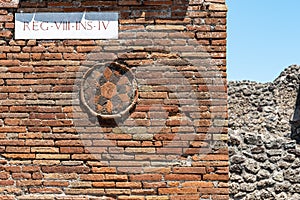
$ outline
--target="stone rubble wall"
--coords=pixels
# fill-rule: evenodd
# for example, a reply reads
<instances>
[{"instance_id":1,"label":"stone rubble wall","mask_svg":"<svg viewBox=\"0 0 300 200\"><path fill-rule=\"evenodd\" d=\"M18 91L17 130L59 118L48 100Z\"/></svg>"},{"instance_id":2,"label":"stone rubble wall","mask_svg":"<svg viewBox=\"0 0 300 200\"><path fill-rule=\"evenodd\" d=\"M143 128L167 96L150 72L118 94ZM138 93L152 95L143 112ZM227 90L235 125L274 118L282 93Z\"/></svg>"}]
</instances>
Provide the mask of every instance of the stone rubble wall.
<instances>
[{"instance_id":1,"label":"stone rubble wall","mask_svg":"<svg viewBox=\"0 0 300 200\"><path fill-rule=\"evenodd\" d=\"M294 65L284 70L274 82L270 83L259 83L247 81L241 81L229 82L228 89L229 97L228 101L229 107L229 145L230 167L230 195L231 199L251 200L268 199L289 200L300 199L300 149L296 141L290 139L290 130L289 119L293 115L298 91L300 66Z\"/></svg>"}]
</instances>

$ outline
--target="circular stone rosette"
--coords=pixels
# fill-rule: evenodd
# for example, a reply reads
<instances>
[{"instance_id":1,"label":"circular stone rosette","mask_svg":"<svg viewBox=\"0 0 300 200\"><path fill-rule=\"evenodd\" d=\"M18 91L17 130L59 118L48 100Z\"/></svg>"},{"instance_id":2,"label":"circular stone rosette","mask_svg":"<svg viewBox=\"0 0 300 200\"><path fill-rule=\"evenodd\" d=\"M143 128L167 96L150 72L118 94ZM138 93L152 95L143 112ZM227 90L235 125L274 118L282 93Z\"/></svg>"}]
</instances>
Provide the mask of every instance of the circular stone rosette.
<instances>
[{"instance_id":1,"label":"circular stone rosette","mask_svg":"<svg viewBox=\"0 0 300 200\"><path fill-rule=\"evenodd\" d=\"M134 75L129 68L119 63L114 62L109 64L105 65L98 64L89 69L83 76L80 88L80 99L83 105L91 115L105 119L112 119L119 118L128 113L135 105L138 99L138 85Z\"/></svg>"}]
</instances>

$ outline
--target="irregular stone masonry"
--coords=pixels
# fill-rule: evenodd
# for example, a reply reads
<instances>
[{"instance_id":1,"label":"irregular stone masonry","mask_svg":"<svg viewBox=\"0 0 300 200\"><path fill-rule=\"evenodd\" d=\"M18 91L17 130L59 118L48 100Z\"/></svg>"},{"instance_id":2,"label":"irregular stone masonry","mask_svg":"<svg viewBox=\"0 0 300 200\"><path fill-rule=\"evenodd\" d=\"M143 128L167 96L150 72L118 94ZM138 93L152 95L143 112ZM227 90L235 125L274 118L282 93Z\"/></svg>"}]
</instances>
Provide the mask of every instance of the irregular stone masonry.
<instances>
[{"instance_id":1,"label":"irregular stone masonry","mask_svg":"<svg viewBox=\"0 0 300 200\"><path fill-rule=\"evenodd\" d=\"M9 1L0 2L0 103L0 199L11 200L94 200L98 199L139 200L158 200L229 199L228 181L229 176L227 136L226 53L226 9L225 0L172 0L64 1L37 1L33 0ZM91 11L110 11L119 12L119 40L14 40L14 13L19 12L88 12ZM105 66L116 61L122 61L135 76L138 83L138 100L130 113L121 119L112 119L104 120L88 114L79 98L79 92L84 73L96 64ZM132 98L131 93L116 92L121 85L110 80L108 71L105 75L105 80L109 85L102 84L103 76L95 76L98 84L91 84L91 105L99 105L95 111L114 114L125 108L115 104L108 106L108 102L115 98L126 101ZM131 82L130 78L124 82Z\"/></svg>"},{"instance_id":2,"label":"irregular stone masonry","mask_svg":"<svg viewBox=\"0 0 300 200\"><path fill-rule=\"evenodd\" d=\"M291 129L289 122L294 113L300 80L299 75L300 66L294 65L284 70L274 82L266 83L259 83L247 81L241 81L229 82L228 86L229 100L228 98L229 110L229 134L230 178L230 195L231 199L279 199L300 199L300 174L299 169L300 165L299 152L299 146L296 141L290 139Z\"/></svg>"}]
</instances>

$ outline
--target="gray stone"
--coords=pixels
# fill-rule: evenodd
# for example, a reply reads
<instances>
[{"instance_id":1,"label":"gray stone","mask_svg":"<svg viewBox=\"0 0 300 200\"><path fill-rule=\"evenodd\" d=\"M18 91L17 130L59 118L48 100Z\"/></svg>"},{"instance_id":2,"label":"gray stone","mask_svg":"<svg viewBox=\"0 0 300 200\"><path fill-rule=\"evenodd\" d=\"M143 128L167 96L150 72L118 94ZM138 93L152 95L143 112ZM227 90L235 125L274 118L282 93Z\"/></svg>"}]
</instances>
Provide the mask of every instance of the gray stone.
<instances>
[{"instance_id":1,"label":"gray stone","mask_svg":"<svg viewBox=\"0 0 300 200\"><path fill-rule=\"evenodd\" d=\"M293 184L291 187L291 192L298 193L300 193L300 184Z\"/></svg>"},{"instance_id":2,"label":"gray stone","mask_svg":"<svg viewBox=\"0 0 300 200\"><path fill-rule=\"evenodd\" d=\"M257 178L260 179L268 179L270 176L270 172L266 170L263 169L261 170L257 173Z\"/></svg>"},{"instance_id":3,"label":"gray stone","mask_svg":"<svg viewBox=\"0 0 300 200\"><path fill-rule=\"evenodd\" d=\"M298 158L296 158L292 165L292 168L300 168L300 159Z\"/></svg>"},{"instance_id":4,"label":"gray stone","mask_svg":"<svg viewBox=\"0 0 300 200\"><path fill-rule=\"evenodd\" d=\"M240 185L240 190L244 192L253 192L256 188L256 183L243 183L241 184Z\"/></svg>"},{"instance_id":5,"label":"gray stone","mask_svg":"<svg viewBox=\"0 0 300 200\"><path fill-rule=\"evenodd\" d=\"M145 127L123 127L121 128L124 134L125 133L129 133L138 135L141 134L141 135L146 133L147 132L147 128Z\"/></svg>"},{"instance_id":6,"label":"gray stone","mask_svg":"<svg viewBox=\"0 0 300 200\"><path fill-rule=\"evenodd\" d=\"M284 192L281 192L281 193L277 195L277 199L275 200L287 200L288 199L288 195Z\"/></svg>"},{"instance_id":7,"label":"gray stone","mask_svg":"<svg viewBox=\"0 0 300 200\"><path fill-rule=\"evenodd\" d=\"M282 169L288 169L291 165L292 164L284 161L279 161L277 164L278 167Z\"/></svg>"},{"instance_id":8,"label":"gray stone","mask_svg":"<svg viewBox=\"0 0 300 200\"><path fill-rule=\"evenodd\" d=\"M259 190L257 190L253 192L255 198L251 200L254 200L261 199L261 194L263 193Z\"/></svg>"},{"instance_id":9,"label":"gray stone","mask_svg":"<svg viewBox=\"0 0 300 200\"><path fill-rule=\"evenodd\" d=\"M253 155L253 157L256 161L260 162L264 162L264 161L268 160L268 156L265 154L257 154Z\"/></svg>"},{"instance_id":10,"label":"gray stone","mask_svg":"<svg viewBox=\"0 0 300 200\"><path fill-rule=\"evenodd\" d=\"M281 171L279 172L274 172L273 177L272 175L273 180L280 182L284 181L284 179L283 172Z\"/></svg>"},{"instance_id":11,"label":"gray stone","mask_svg":"<svg viewBox=\"0 0 300 200\"><path fill-rule=\"evenodd\" d=\"M235 194L233 199L241 199L247 195L247 193L243 192L238 192L240 193Z\"/></svg>"},{"instance_id":12,"label":"gray stone","mask_svg":"<svg viewBox=\"0 0 300 200\"><path fill-rule=\"evenodd\" d=\"M284 172L284 178L285 180L289 180L292 183L300 183L300 169L294 169L296 170L289 169L285 171Z\"/></svg>"},{"instance_id":13,"label":"gray stone","mask_svg":"<svg viewBox=\"0 0 300 200\"><path fill-rule=\"evenodd\" d=\"M243 155L244 155L248 158L252 158L253 156L253 155L248 149L243 151L242 150ZM249 147L246 145L245 145L245 147ZM245 148L245 149L246 149L247 148Z\"/></svg>"},{"instance_id":14,"label":"gray stone","mask_svg":"<svg viewBox=\"0 0 300 200\"><path fill-rule=\"evenodd\" d=\"M230 163L235 164L239 164L245 162L246 158L244 156L240 156L237 155L233 156L230 158Z\"/></svg>"},{"instance_id":15,"label":"gray stone","mask_svg":"<svg viewBox=\"0 0 300 200\"><path fill-rule=\"evenodd\" d=\"M267 150L267 155L270 156L281 156L282 152L282 150Z\"/></svg>"},{"instance_id":16,"label":"gray stone","mask_svg":"<svg viewBox=\"0 0 300 200\"><path fill-rule=\"evenodd\" d=\"M254 145L257 144L258 141L257 136L256 134L250 133L246 133L244 137L244 141L246 144L250 144Z\"/></svg>"},{"instance_id":17,"label":"gray stone","mask_svg":"<svg viewBox=\"0 0 300 200\"><path fill-rule=\"evenodd\" d=\"M297 156L298 158L300 155L300 149L292 149L288 151L288 152L293 154Z\"/></svg>"},{"instance_id":18,"label":"gray stone","mask_svg":"<svg viewBox=\"0 0 300 200\"><path fill-rule=\"evenodd\" d=\"M275 181L270 179L266 179L268 180L262 180L257 183L257 186L263 188L270 187L275 184Z\"/></svg>"},{"instance_id":19,"label":"gray stone","mask_svg":"<svg viewBox=\"0 0 300 200\"><path fill-rule=\"evenodd\" d=\"M251 96L252 95L252 91L248 89L244 89L243 92L244 96Z\"/></svg>"},{"instance_id":20,"label":"gray stone","mask_svg":"<svg viewBox=\"0 0 300 200\"><path fill-rule=\"evenodd\" d=\"M245 164L245 169L250 172L254 174L255 174L260 170L260 166L259 165L256 161L252 160L247 160Z\"/></svg>"},{"instance_id":21,"label":"gray stone","mask_svg":"<svg viewBox=\"0 0 300 200\"><path fill-rule=\"evenodd\" d=\"M293 162L295 160L296 156L292 154L288 154L286 155L282 158L284 161L290 162Z\"/></svg>"},{"instance_id":22,"label":"gray stone","mask_svg":"<svg viewBox=\"0 0 300 200\"><path fill-rule=\"evenodd\" d=\"M293 200L295 200L298 199L296 200L300 199L300 194L299 193L295 193L295 195L294 193L290 199Z\"/></svg>"},{"instance_id":23,"label":"gray stone","mask_svg":"<svg viewBox=\"0 0 300 200\"><path fill-rule=\"evenodd\" d=\"M265 189L261 191L261 199L268 200L274 200L275 199L275 195L269 190Z\"/></svg>"},{"instance_id":24,"label":"gray stone","mask_svg":"<svg viewBox=\"0 0 300 200\"><path fill-rule=\"evenodd\" d=\"M246 173L246 174L243 175L244 180L247 182L249 182L254 183L257 179L256 180L256 175Z\"/></svg>"},{"instance_id":25,"label":"gray stone","mask_svg":"<svg viewBox=\"0 0 300 200\"><path fill-rule=\"evenodd\" d=\"M239 164L234 164L230 166L230 172L233 173L241 174L244 168Z\"/></svg>"},{"instance_id":26,"label":"gray stone","mask_svg":"<svg viewBox=\"0 0 300 200\"><path fill-rule=\"evenodd\" d=\"M296 147L296 141L286 141L288 142L284 143L284 149L295 149Z\"/></svg>"},{"instance_id":27,"label":"gray stone","mask_svg":"<svg viewBox=\"0 0 300 200\"><path fill-rule=\"evenodd\" d=\"M230 180L233 181L240 183L244 180L243 179L242 176L235 174L231 174L230 176Z\"/></svg>"},{"instance_id":28,"label":"gray stone","mask_svg":"<svg viewBox=\"0 0 300 200\"><path fill-rule=\"evenodd\" d=\"M236 183L231 183L230 188L230 194L235 194L239 193L240 189L240 184Z\"/></svg>"},{"instance_id":29,"label":"gray stone","mask_svg":"<svg viewBox=\"0 0 300 200\"><path fill-rule=\"evenodd\" d=\"M274 185L274 189L277 193L281 192L285 192L289 190L291 186L291 184L287 181L283 181L285 182L277 183Z\"/></svg>"},{"instance_id":30,"label":"gray stone","mask_svg":"<svg viewBox=\"0 0 300 200\"><path fill-rule=\"evenodd\" d=\"M272 149L277 149L281 148L283 141L284 140L281 140L277 139L279 140L269 141L267 142L265 146L267 147L265 148Z\"/></svg>"},{"instance_id":31,"label":"gray stone","mask_svg":"<svg viewBox=\"0 0 300 200\"><path fill-rule=\"evenodd\" d=\"M241 143L241 138L238 137L233 135L230 135L228 143L229 141L230 145L235 146L239 146Z\"/></svg>"},{"instance_id":32,"label":"gray stone","mask_svg":"<svg viewBox=\"0 0 300 200\"><path fill-rule=\"evenodd\" d=\"M281 161L281 156L273 156L269 158L269 161L273 163L277 163L280 159Z\"/></svg>"},{"instance_id":33,"label":"gray stone","mask_svg":"<svg viewBox=\"0 0 300 200\"><path fill-rule=\"evenodd\" d=\"M256 154L262 153L266 150L265 149L264 147L257 146L251 149L251 153Z\"/></svg>"},{"instance_id":34,"label":"gray stone","mask_svg":"<svg viewBox=\"0 0 300 200\"><path fill-rule=\"evenodd\" d=\"M149 141L153 140L153 134L134 134L133 136L133 140L137 140L142 141L151 140Z\"/></svg>"},{"instance_id":35,"label":"gray stone","mask_svg":"<svg viewBox=\"0 0 300 200\"><path fill-rule=\"evenodd\" d=\"M262 168L267 170L270 171L274 171L276 169L276 165L272 163L271 163L268 161L267 161L261 165Z\"/></svg>"},{"instance_id":36,"label":"gray stone","mask_svg":"<svg viewBox=\"0 0 300 200\"><path fill-rule=\"evenodd\" d=\"M247 200L252 200L257 199L256 196L256 194L254 193L249 193L251 194L247 194L244 199Z\"/></svg>"},{"instance_id":37,"label":"gray stone","mask_svg":"<svg viewBox=\"0 0 300 200\"><path fill-rule=\"evenodd\" d=\"M237 154L237 150L234 149L236 148L229 147L228 149L228 153L230 158L234 155Z\"/></svg>"}]
</instances>

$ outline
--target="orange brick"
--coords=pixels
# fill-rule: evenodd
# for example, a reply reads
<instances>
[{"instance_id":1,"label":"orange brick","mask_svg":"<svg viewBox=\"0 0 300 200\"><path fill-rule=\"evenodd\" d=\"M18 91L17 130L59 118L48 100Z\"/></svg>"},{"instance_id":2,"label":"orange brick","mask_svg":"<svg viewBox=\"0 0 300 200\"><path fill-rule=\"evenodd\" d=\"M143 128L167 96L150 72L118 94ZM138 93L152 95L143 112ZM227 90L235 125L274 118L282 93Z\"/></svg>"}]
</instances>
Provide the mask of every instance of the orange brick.
<instances>
[{"instance_id":1,"label":"orange brick","mask_svg":"<svg viewBox=\"0 0 300 200\"><path fill-rule=\"evenodd\" d=\"M104 182L94 182L92 183L93 187L99 188L97 187L102 188L112 188L116 187L116 183L114 182L108 182L104 181L106 182L102 181Z\"/></svg>"},{"instance_id":2,"label":"orange brick","mask_svg":"<svg viewBox=\"0 0 300 200\"><path fill-rule=\"evenodd\" d=\"M42 185L42 181L38 180L20 180L16 182L16 185L19 186L40 186Z\"/></svg>"},{"instance_id":3,"label":"orange brick","mask_svg":"<svg viewBox=\"0 0 300 200\"><path fill-rule=\"evenodd\" d=\"M201 180L201 176L199 175L194 175L178 174L167 174L169 175L165 175L165 180L176 180L180 181L181 179L181 181L192 180Z\"/></svg>"},{"instance_id":4,"label":"orange brick","mask_svg":"<svg viewBox=\"0 0 300 200\"><path fill-rule=\"evenodd\" d=\"M188 194L197 193L197 189L195 188L159 188L158 190L159 194Z\"/></svg>"},{"instance_id":5,"label":"orange brick","mask_svg":"<svg viewBox=\"0 0 300 200\"><path fill-rule=\"evenodd\" d=\"M0 180L0 186L9 186L14 185L15 182L12 180Z\"/></svg>"},{"instance_id":6,"label":"orange brick","mask_svg":"<svg viewBox=\"0 0 300 200\"><path fill-rule=\"evenodd\" d=\"M0 172L0 179L4 180L2 179L8 179L10 175L8 172Z\"/></svg>"},{"instance_id":7,"label":"orange brick","mask_svg":"<svg viewBox=\"0 0 300 200\"><path fill-rule=\"evenodd\" d=\"M82 174L81 176L80 174L80 179L83 180L96 181L100 181L101 179L101 181L105 179L105 176L102 174Z\"/></svg>"},{"instance_id":8,"label":"orange brick","mask_svg":"<svg viewBox=\"0 0 300 200\"><path fill-rule=\"evenodd\" d=\"M177 167L173 168L173 173L188 174L205 174L206 172L206 171L205 167Z\"/></svg>"},{"instance_id":9,"label":"orange brick","mask_svg":"<svg viewBox=\"0 0 300 200\"><path fill-rule=\"evenodd\" d=\"M84 151L85 150L81 147L60 147L60 153L83 153Z\"/></svg>"},{"instance_id":10,"label":"orange brick","mask_svg":"<svg viewBox=\"0 0 300 200\"><path fill-rule=\"evenodd\" d=\"M160 181L162 180L162 176L158 174L144 174L142 175L131 175L129 176L129 180L134 181Z\"/></svg>"},{"instance_id":11,"label":"orange brick","mask_svg":"<svg viewBox=\"0 0 300 200\"><path fill-rule=\"evenodd\" d=\"M63 190L59 188L30 188L29 191L31 193L47 194L59 194L63 193Z\"/></svg>"},{"instance_id":12,"label":"orange brick","mask_svg":"<svg viewBox=\"0 0 300 200\"><path fill-rule=\"evenodd\" d=\"M116 182L116 187L119 188L141 188L142 186L141 182Z\"/></svg>"},{"instance_id":13,"label":"orange brick","mask_svg":"<svg viewBox=\"0 0 300 200\"><path fill-rule=\"evenodd\" d=\"M227 175L210 174L209 174L205 174L204 176L203 174L203 180L207 180L216 181L216 180L223 181L227 181L229 180L229 176Z\"/></svg>"}]
</instances>

